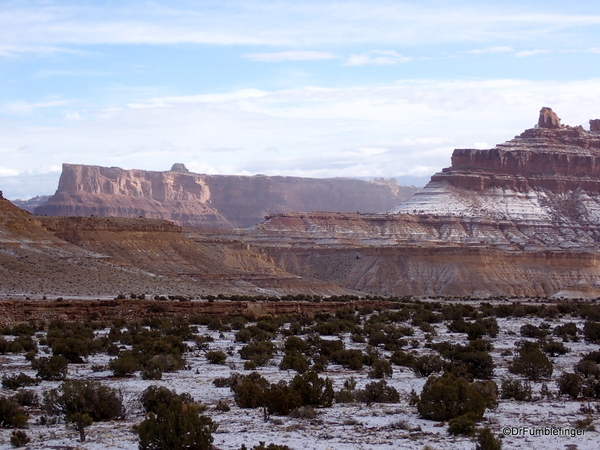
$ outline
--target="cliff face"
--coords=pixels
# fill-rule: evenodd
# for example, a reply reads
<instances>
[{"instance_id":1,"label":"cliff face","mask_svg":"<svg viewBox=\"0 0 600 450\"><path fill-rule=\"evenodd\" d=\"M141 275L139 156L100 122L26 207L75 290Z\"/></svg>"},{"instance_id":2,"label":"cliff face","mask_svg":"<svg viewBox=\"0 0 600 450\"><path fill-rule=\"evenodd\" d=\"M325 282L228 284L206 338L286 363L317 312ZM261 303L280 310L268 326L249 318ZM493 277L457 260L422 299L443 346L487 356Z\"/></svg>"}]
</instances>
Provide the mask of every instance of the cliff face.
<instances>
[{"instance_id":1,"label":"cliff face","mask_svg":"<svg viewBox=\"0 0 600 450\"><path fill-rule=\"evenodd\" d=\"M584 190L596 192L600 191L600 133L586 131L580 127L562 127L557 129L537 128L527 130L514 139L489 150L461 149L455 150L452 156L452 166L433 176L431 181L447 181L453 186L478 191L493 187L499 187L517 190L524 190L542 188L557 194L580 188Z\"/></svg>"},{"instance_id":2,"label":"cliff face","mask_svg":"<svg viewBox=\"0 0 600 450\"><path fill-rule=\"evenodd\" d=\"M271 217L255 229L253 237L282 268L297 274L317 276L353 289L387 294L502 295L552 295L568 287L584 290L600 285L600 133L561 125L559 118L548 108L543 108L537 127L489 150L454 150L451 167L435 175L424 189L386 214L284 214Z\"/></svg>"},{"instance_id":3,"label":"cliff face","mask_svg":"<svg viewBox=\"0 0 600 450\"><path fill-rule=\"evenodd\" d=\"M64 164L57 192L43 205L36 208L35 213L39 215L144 217L171 220L184 227L209 227L220 228L247 227L259 223L265 215L281 212L294 211L326 210L350 212L358 210L385 211L414 194L417 189L402 187L394 183L367 182L353 179L314 179L289 177L201 175L188 172L182 164L176 164L171 171L159 172L90 166Z\"/></svg>"}]
</instances>

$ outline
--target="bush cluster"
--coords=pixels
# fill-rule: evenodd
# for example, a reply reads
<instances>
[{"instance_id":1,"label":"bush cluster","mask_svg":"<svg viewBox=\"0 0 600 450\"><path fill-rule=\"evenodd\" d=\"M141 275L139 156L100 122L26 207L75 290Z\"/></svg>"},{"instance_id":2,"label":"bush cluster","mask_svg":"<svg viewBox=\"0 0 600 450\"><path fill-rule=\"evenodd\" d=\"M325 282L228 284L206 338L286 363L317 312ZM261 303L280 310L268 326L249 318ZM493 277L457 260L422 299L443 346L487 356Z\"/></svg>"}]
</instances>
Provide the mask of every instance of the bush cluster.
<instances>
[{"instance_id":1,"label":"bush cluster","mask_svg":"<svg viewBox=\"0 0 600 450\"><path fill-rule=\"evenodd\" d=\"M28 419L28 415L22 406L14 400L6 397L0 397L0 427L16 428L20 428L24 427Z\"/></svg>"},{"instance_id":2,"label":"bush cluster","mask_svg":"<svg viewBox=\"0 0 600 450\"><path fill-rule=\"evenodd\" d=\"M497 402L497 387L493 381L481 381L469 382L464 378L455 376L447 372L440 376L433 375L429 377L424 386L421 394L417 401L417 409L423 418L438 421L446 421L471 412L480 421L486 408L493 407Z\"/></svg>"},{"instance_id":3,"label":"bush cluster","mask_svg":"<svg viewBox=\"0 0 600 450\"><path fill-rule=\"evenodd\" d=\"M313 371L297 375L288 383L281 381L277 383L270 383L257 373L254 372L246 376L236 376L231 380L230 385L233 391L236 404L243 408L263 408L266 419L270 414L281 415L287 415L293 410L303 406L328 407L332 405L334 397L334 393L331 380L327 378L320 378L316 372Z\"/></svg>"},{"instance_id":4,"label":"bush cluster","mask_svg":"<svg viewBox=\"0 0 600 450\"><path fill-rule=\"evenodd\" d=\"M548 378L552 375L553 369L553 364L542 351L537 343L523 342L518 347L518 354L513 360L509 367L510 373L520 374L533 381L537 381Z\"/></svg>"},{"instance_id":5,"label":"bush cluster","mask_svg":"<svg viewBox=\"0 0 600 450\"><path fill-rule=\"evenodd\" d=\"M95 421L106 421L116 419L123 419L125 415L125 408L123 404L122 397L118 391L95 381L70 380L64 382L57 388L44 392L44 410L49 414L62 416L69 422L74 423L80 434L81 442L85 441L85 427L90 425Z\"/></svg>"},{"instance_id":6,"label":"bush cluster","mask_svg":"<svg viewBox=\"0 0 600 450\"><path fill-rule=\"evenodd\" d=\"M200 414L206 409L192 401L194 400L187 394L180 395L166 388L151 386L142 395L142 402L147 418L138 426L139 444L140 450L184 449L195 450L208 450L212 448L213 434L218 427L210 418Z\"/></svg>"}]
</instances>

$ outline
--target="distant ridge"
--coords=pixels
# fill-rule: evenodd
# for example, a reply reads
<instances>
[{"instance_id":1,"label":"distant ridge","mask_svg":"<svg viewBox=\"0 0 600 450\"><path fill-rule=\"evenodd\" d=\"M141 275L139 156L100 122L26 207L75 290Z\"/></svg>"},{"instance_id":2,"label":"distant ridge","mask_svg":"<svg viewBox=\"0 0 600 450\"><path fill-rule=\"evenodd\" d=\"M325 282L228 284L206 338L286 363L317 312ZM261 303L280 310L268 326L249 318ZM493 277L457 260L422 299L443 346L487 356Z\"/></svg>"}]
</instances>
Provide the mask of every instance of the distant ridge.
<instances>
[{"instance_id":1,"label":"distant ridge","mask_svg":"<svg viewBox=\"0 0 600 450\"><path fill-rule=\"evenodd\" d=\"M322 179L260 175L252 176L209 175L190 173L183 164L174 164L170 171L160 172L82 165L64 164L56 193L44 204L33 209L36 215L141 217L171 220L184 227L242 228L258 224L266 215L285 212L322 210L346 212L380 212L391 208L414 194L419 188L400 186L393 180L378 179L371 182L348 178L330 178Z\"/></svg>"}]
</instances>

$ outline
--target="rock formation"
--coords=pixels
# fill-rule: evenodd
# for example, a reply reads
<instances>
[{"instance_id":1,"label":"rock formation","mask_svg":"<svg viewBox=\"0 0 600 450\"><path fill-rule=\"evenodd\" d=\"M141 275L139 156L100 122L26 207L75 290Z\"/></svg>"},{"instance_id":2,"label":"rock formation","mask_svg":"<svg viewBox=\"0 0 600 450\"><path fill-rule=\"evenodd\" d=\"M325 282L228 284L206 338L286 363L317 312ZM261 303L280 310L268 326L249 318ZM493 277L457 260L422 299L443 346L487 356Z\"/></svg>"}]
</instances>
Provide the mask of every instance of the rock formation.
<instances>
[{"instance_id":1,"label":"rock formation","mask_svg":"<svg viewBox=\"0 0 600 450\"><path fill-rule=\"evenodd\" d=\"M452 154L452 166L432 176L431 181L424 189L386 214L373 215L341 214L275 215L255 229L254 238L280 266L291 272L335 282L349 288L386 294L503 295L552 295L566 288L580 286L582 291L600 284L600 134L577 127L561 126L552 110L545 108L540 113L539 126L489 150L459 149Z\"/></svg>"},{"instance_id":2,"label":"rock formation","mask_svg":"<svg viewBox=\"0 0 600 450\"><path fill-rule=\"evenodd\" d=\"M189 173L189 171L183 163L176 163L171 167L171 171L177 172L188 173Z\"/></svg>"},{"instance_id":3,"label":"rock formation","mask_svg":"<svg viewBox=\"0 0 600 450\"><path fill-rule=\"evenodd\" d=\"M240 242L200 228L194 235L185 234L180 227L172 222L154 219L102 217L37 217L18 208L7 200L0 199L0 298L24 298L28 296L39 299L43 296L81 298L114 297L118 294L145 293L149 299L156 295L182 295L189 297L210 294L257 294L278 295L304 293L327 295L355 293L331 283L290 274L275 266L270 258Z\"/></svg>"},{"instance_id":4,"label":"rock formation","mask_svg":"<svg viewBox=\"0 0 600 450\"><path fill-rule=\"evenodd\" d=\"M179 162L170 171L158 172L79 165L64 164L57 191L44 205L34 208L37 215L144 217L171 220L184 227L203 227L226 228L248 227L259 223L266 215L280 212L321 210L340 211L384 211L410 197L418 189L400 186L393 182L370 182L354 179L337 178L331 179L316 179L289 177L207 175L191 173Z\"/></svg>"},{"instance_id":5,"label":"rock formation","mask_svg":"<svg viewBox=\"0 0 600 450\"><path fill-rule=\"evenodd\" d=\"M560 119L552 109L547 107L543 107L540 112L538 123L538 127L543 128L556 129L561 127Z\"/></svg>"},{"instance_id":6,"label":"rock formation","mask_svg":"<svg viewBox=\"0 0 600 450\"><path fill-rule=\"evenodd\" d=\"M100 284L114 292L128 285L130 291L168 289L178 292L344 293L357 292L390 295L514 296L597 295L600 287L600 135L593 120L591 130L563 125L549 107L541 110L539 125L492 149L455 149L451 166L432 176L430 183L409 200L382 214L335 212L290 212L274 214L268 212L295 205L317 204L310 209L326 209L333 200L338 209L372 197L359 193L358 187L370 184L353 180L309 180L281 177L229 177L192 174L181 164L166 172L129 171L91 166L65 165L57 194L40 212L57 211L68 214L169 216L181 224L239 224L256 217L258 211L269 214L264 222L247 230L188 228L156 219L101 217L35 217L0 199L0 287L6 292L48 289L62 279L64 288L94 290ZM389 192L393 189L384 183L377 192Z\"/></svg>"}]
</instances>

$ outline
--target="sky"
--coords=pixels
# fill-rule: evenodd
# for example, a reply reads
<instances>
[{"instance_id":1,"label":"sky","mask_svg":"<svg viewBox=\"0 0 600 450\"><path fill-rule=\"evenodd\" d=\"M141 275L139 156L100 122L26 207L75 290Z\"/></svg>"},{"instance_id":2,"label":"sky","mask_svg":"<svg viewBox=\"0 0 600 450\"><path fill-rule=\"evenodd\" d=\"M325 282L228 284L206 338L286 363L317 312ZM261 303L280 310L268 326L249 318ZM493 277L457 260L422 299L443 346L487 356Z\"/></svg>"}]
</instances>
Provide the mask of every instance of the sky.
<instances>
[{"instance_id":1,"label":"sky","mask_svg":"<svg viewBox=\"0 0 600 450\"><path fill-rule=\"evenodd\" d=\"M197 173L318 177L396 178L403 184L423 185L432 174L449 165L453 148L490 148L534 126L541 106L551 106L565 124L589 127L588 120L600 117L600 2L593 0L528 0L310 1L206 0L134 1L0 0L0 189L9 200L56 192L62 162L164 171L178 161Z\"/></svg>"}]
</instances>

